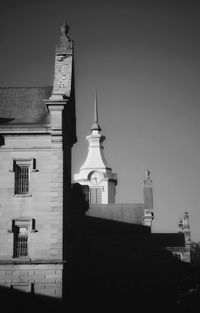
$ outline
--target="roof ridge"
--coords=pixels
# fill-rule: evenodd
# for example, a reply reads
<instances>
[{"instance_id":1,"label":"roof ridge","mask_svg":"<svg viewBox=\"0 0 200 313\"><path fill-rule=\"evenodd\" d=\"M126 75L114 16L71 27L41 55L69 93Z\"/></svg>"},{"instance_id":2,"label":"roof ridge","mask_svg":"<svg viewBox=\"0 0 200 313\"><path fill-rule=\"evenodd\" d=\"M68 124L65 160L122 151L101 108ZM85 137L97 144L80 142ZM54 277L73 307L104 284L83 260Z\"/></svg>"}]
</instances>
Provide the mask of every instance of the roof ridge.
<instances>
[{"instance_id":1,"label":"roof ridge","mask_svg":"<svg viewBox=\"0 0 200 313\"><path fill-rule=\"evenodd\" d=\"M53 88L53 86L18 86L20 87L14 86L0 86L0 89L32 89L47 88Z\"/></svg>"}]
</instances>

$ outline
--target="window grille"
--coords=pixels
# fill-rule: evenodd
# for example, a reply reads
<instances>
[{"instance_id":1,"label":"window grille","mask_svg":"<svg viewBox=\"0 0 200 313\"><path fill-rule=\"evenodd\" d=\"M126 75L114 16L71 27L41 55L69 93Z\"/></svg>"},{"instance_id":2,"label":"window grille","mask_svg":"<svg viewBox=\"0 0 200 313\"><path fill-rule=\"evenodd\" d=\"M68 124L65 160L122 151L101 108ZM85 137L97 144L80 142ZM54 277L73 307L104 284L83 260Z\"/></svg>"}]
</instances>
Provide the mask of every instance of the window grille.
<instances>
[{"instance_id":1,"label":"window grille","mask_svg":"<svg viewBox=\"0 0 200 313\"><path fill-rule=\"evenodd\" d=\"M14 257L18 258L27 257L28 255L28 237L27 228L17 227L16 230L15 234L14 251Z\"/></svg>"},{"instance_id":2,"label":"window grille","mask_svg":"<svg viewBox=\"0 0 200 313\"><path fill-rule=\"evenodd\" d=\"M15 194L28 194L29 192L29 166L24 165L22 166L16 165L15 170Z\"/></svg>"}]
</instances>

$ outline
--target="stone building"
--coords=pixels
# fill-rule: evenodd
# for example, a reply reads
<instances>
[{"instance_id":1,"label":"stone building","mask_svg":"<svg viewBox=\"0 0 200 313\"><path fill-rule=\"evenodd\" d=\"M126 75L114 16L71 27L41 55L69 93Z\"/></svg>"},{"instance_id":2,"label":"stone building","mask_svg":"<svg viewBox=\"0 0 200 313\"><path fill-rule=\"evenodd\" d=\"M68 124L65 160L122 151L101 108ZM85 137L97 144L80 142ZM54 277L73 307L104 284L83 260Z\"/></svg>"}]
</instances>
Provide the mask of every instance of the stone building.
<instances>
[{"instance_id":1,"label":"stone building","mask_svg":"<svg viewBox=\"0 0 200 313\"><path fill-rule=\"evenodd\" d=\"M76 140L73 59L73 43L68 36L69 27L65 22L61 28L60 42L56 47L53 87L16 87L0 88L0 243L0 286L62 299L64 281L68 280L68 289L77 301L77 288L82 293L81 284L86 288L83 293L87 299L87 286L89 293L95 292L92 284L101 285L105 294L118 284L121 291L126 293L126 286L131 294L133 283L142 281L141 278L151 273L146 265L146 261L153 250L168 250L184 259L186 254L189 262L190 248L190 234L188 216L185 215L182 225L177 234L151 234L151 228L154 215L152 180L148 169L145 174L143 191L144 197L142 203L124 204L115 204L115 197L117 182L117 175L113 173L105 158L103 151L103 142L105 138L101 133L98 117L97 101L95 101L94 118L91 129L91 134L87 138L89 145L88 155L79 172L75 176L76 188L71 187L71 149ZM89 186L89 207L83 207L83 194ZM63 273L64 263L67 259L69 276L65 279ZM126 278L125 289L123 284ZM94 296L98 297L98 292Z\"/></svg>"},{"instance_id":2,"label":"stone building","mask_svg":"<svg viewBox=\"0 0 200 313\"><path fill-rule=\"evenodd\" d=\"M16 87L0 88L0 190L0 285L37 294L46 295L59 298L62 296L64 251L63 244L64 225L66 217L62 207L68 205L71 180L71 147L76 140L75 131L75 114L73 68L73 43L68 36L68 26L65 22L61 27L61 34L60 43L56 46L55 61L55 69L53 87Z\"/></svg>"}]
</instances>

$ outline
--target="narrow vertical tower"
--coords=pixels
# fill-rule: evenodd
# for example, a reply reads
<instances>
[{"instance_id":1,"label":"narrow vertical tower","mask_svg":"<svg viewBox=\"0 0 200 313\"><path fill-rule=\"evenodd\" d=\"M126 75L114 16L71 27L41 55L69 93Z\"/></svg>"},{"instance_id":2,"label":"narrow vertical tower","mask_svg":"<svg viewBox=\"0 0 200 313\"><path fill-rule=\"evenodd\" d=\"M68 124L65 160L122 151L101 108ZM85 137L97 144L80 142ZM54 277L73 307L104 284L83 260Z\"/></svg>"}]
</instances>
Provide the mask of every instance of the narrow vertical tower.
<instances>
[{"instance_id":1,"label":"narrow vertical tower","mask_svg":"<svg viewBox=\"0 0 200 313\"><path fill-rule=\"evenodd\" d=\"M62 100L62 99L70 96L71 90L72 65L73 53L73 43L68 36L69 27L65 20L65 22L61 25L61 33L60 42L56 47L55 63L54 82L52 95L50 99L53 100Z\"/></svg>"},{"instance_id":2,"label":"narrow vertical tower","mask_svg":"<svg viewBox=\"0 0 200 313\"><path fill-rule=\"evenodd\" d=\"M65 111L69 110L68 109L68 103L71 99L73 86L73 76L72 78L73 70L73 43L68 36L69 27L66 21L61 25L61 32L60 43L56 45L55 63L54 76L53 88L52 93L49 99L44 101L50 114L50 122L52 138L52 142L59 144L62 140L62 128L66 125L62 125L62 112L65 106Z\"/></svg>"},{"instance_id":3,"label":"narrow vertical tower","mask_svg":"<svg viewBox=\"0 0 200 313\"><path fill-rule=\"evenodd\" d=\"M183 233L183 222L182 218L181 218L178 224L178 233Z\"/></svg>"},{"instance_id":4,"label":"narrow vertical tower","mask_svg":"<svg viewBox=\"0 0 200 313\"><path fill-rule=\"evenodd\" d=\"M188 212L185 212L178 225L178 232L184 234L185 242L185 250L182 255L182 260L186 262L190 262L190 258L191 242L191 236L189 220L189 216Z\"/></svg>"},{"instance_id":5,"label":"narrow vertical tower","mask_svg":"<svg viewBox=\"0 0 200 313\"><path fill-rule=\"evenodd\" d=\"M190 262L191 260L190 254L191 246L191 236L189 220L189 216L188 212L185 212L183 218L183 231L185 238L185 244L186 252L184 254L184 261L186 262Z\"/></svg>"},{"instance_id":6,"label":"narrow vertical tower","mask_svg":"<svg viewBox=\"0 0 200 313\"><path fill-rule=\"evenodd\" d=\"M84 163L81 167L79 173L74 175L74 180L82 185L88 185L90 193L90 204L102 204L115 203L115 187L117 184L117 175L112 173L112 169L108 164L104 156L103 149L104 151L103 142L106 138L101 133L101 128L99 124L98 115L97 96L96 94L94 104L94 119L91 128L91 134L88 136L86 138L89 143L88 154L86 159Z\"/></svg>"},{"instance_id":7,"label":"narrow vertical tower","mask_svg":"<svg viewBox=\"0 0 200 313\"><path fill-rule=\"evenodd\" d=\"M152 222L154 217L153 210L153 194L152 181L150 176L150 172L148 169L145 171L144 188L144 225L147 226L152 226Z\"/></svg>"},{"instance_id":8,"label":"narrow vertical tower","mask_svg":"<svg viewBox=\"0 0 200 313\"><path fill-rule=\"evenodd\" d=\"M69 27L66 21L61 25L61 34L60 41L56 46L54 76L53 87L51 95L45 102L49 115L51 143L51 156L45 161L50 163L48 174L49 180L48 184L49 188L49 210L46 214L46 220L50 215L51 223L49 226L49 236L54 244L52 251L53 250L59 262L61 271L63 278L63 268L64 260L67 258L65 245L66 237L66 228L68 209L70 201L71 173L71 148L75 141L75 109L74 88L73 65L73 42L68 36ZM65 278L61 280L65 283Z\"/></svg>"},{"instance_id":9,"label":"narrow vertical tower","mask_svg":"<svg viewBox=\"0 0 200 313\"><path fill-rule=\"evenodd\" d=\"M189 216L188 212L185 212L183 218L183 231L185 236L185 240L186 244L190 244L191 236L189 221Z\"/></svg>"},{"instance_id":10,"label":"narrow vertical tower","mask_svg":"<svg viewBox=\"0 0 200 313\"><path fill-rule=\"evenodd\" d=\"M190 262L190 258L191 242L191 234L189 220L189 216L188 212L185 212L183 218L183 232L185 237L185 241L186 253L185 252L184 257L185 261Z\"/></svg>"}]
</instances>

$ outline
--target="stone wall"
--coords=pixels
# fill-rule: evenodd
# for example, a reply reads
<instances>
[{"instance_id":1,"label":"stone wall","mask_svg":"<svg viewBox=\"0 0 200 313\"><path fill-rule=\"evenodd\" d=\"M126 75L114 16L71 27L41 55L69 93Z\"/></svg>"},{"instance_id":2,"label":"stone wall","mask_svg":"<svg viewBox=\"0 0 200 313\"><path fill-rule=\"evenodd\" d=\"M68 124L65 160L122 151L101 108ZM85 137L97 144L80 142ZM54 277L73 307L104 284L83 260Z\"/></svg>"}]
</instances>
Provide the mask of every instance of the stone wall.
<instances>
[{"instance_id":1,"label":"stone wall","mask_svg":"<svg viewBox=\"0 0 200 313\"><path fill-rule=\"evenodd\" d=\"M36 147L27 148L32 139L27 136L24 140L24 148L22 144L18 145L17 138L12 148L7 148L7 146L1 147L1 156L0 173L1 177L0 188L1 199L0 202L1 207L0 214L0 259L9 259L13 257L13 238L12 221L16 219L27 218L34 219L35 225L35 229L29 229L29 258L38 259L44 258L57 259L62 259L62 215L63 199L62 195L63 185L63 160L62 149L52 149L49 135L49 146L45 146L44 142L47 138L38 138ZM34 159L36 168L30 171L30 195L14 195L14 180L13 159Z\"/></svg>"},{"instance_id":2,"label":"stone wall","mask_svg":"<svg viewBox=\"0 0 200 313\"><path fill-rule=\"evenodd\" d=\"M34 283L34 292L57 297L61 297L62 291L63 243L63 156L62 143L56 144L52 143L50 133L47 132L42 134L37 134L33 136L30 134L16 134L13 136L5 135L5 145L1 146L0 151L1 156L0 171L0 235L0 285L15 285L15 288L29 290ZM30 184L30 191L28 195L16 195L14 187L15 183L15 177L14 164L15 160L28 160L31 164L29 186ZM18 223L27 223L28 229L28 256L23 258L23 264L11 264L22 260L15 259L14 250L14 226ZM32 264L38 260L43 263L47 262L49 264L37 265ZM55 265L55 262L60 264Z\"/></svg>"},{"instance_id":3,"label":"stone wall","mask_svg":"<svg viewBox=\"0 0 200 313\"><path fill-rule=\"evenodd\" d=\"M63 266L60 264L15 264L0 264L0 286L16 289L25 292L30 292L36 294L46 295L59 298L62 297L62 270Z\"/></svg>"}]
</instances>

